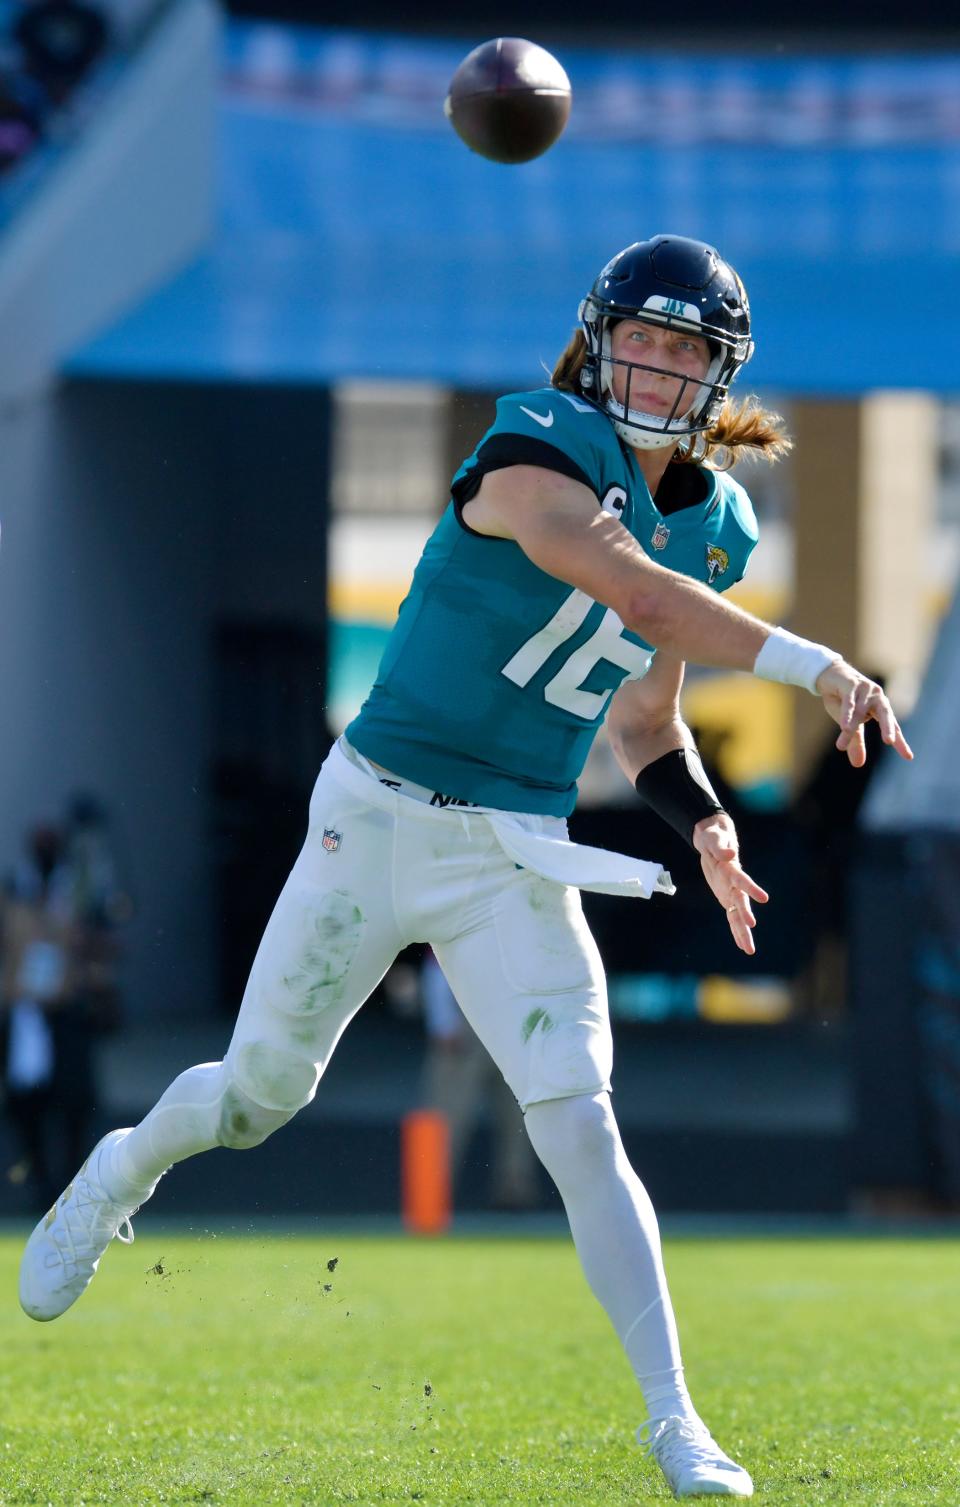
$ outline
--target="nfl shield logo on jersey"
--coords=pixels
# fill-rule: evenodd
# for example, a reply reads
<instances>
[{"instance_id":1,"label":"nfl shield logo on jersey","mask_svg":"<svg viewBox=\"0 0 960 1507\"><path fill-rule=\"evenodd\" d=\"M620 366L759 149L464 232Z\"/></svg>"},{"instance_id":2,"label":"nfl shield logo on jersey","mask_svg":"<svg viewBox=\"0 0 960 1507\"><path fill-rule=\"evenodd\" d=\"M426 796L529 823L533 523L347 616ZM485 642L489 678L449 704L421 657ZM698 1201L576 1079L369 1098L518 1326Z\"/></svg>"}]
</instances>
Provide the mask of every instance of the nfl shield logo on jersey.
<instances>
[{"instance_id":1,"label":"nfl shield logo on jersey","mask_svg":"<svg viewBox=\"0 0 960 1507\"><path fill-rule=\"evenodd\" d=\"M329 852L335 852L339 850L342 840L342 834L334 829L324 829L322 840L322 844L325 850Z\"/></svg>"},{"instance_id":2,"label":"nfl shield logo on jersey","mask_svg":"<svg viewBox=\"0 0 960 1507\"><path fill-rule=\"evenodd\" d=\"M666 527L664 523L660 521L657 525L652 536L652 545L657 550L661 550L665 548L670 536L670 529Z\"/></svg>"}]
</instances>

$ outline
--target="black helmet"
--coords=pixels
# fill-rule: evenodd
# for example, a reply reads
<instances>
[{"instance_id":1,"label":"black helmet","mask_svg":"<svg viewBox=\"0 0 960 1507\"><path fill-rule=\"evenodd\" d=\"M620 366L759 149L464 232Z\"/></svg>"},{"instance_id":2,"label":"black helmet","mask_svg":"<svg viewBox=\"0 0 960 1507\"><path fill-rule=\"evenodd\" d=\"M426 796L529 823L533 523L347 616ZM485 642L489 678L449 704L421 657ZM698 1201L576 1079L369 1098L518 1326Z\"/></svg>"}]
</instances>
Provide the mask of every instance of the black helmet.
<instances>
[{"instance_id":1,"label":"black helmet","mask_svg":"<svg viewBox=\"0 0 960 1507\"><path fill-rule=\"evenodd\" d=\"M739 276L712 246L690 238L660 235L625 248L606 265L578 310L588 348L580 380L586 395L608 412L620 436L638 448L660 448L707 429L716 421L733 378L753 353L748 298ZM632 409L629 404L630 382L634 370L659 370L610 359L610 334L618 319L629 318L680 328L706 338L713 358L703 380L686 379L670 414L656 415ZM628 368L626 403L622 404L612 395L612 368L615 363Z\"/></svg>"}]
</instances>

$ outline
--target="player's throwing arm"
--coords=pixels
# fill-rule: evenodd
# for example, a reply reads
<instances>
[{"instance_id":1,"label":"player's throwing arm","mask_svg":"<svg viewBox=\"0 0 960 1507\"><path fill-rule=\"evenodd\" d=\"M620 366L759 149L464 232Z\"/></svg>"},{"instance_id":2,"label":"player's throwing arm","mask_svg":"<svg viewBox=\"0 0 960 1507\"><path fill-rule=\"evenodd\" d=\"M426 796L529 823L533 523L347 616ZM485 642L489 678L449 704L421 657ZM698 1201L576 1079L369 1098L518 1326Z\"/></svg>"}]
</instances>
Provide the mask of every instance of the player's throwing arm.
<instances>
[{"instance_id":1,"label":"player's throwing arm","mask_svg":"<svg viewBox=\"0 0 960 1507\"><path fill-rule=\"evenodd\" d=\"M495 537L514 539L537 566L613 609L625 627L659 649L704 666L751 672L764 679L801 687L820 697L829 715L841 729L835 744L857 768L865 763L864 723L877 720L883 740L907 760L913 757L889 700L880 687L843 659L840 653L762 621L700 583L654 562L614 514L598 509L598 499L585 485L552 471L521 464L485 475L470 523Z\"/></svg>"}]
</instances>

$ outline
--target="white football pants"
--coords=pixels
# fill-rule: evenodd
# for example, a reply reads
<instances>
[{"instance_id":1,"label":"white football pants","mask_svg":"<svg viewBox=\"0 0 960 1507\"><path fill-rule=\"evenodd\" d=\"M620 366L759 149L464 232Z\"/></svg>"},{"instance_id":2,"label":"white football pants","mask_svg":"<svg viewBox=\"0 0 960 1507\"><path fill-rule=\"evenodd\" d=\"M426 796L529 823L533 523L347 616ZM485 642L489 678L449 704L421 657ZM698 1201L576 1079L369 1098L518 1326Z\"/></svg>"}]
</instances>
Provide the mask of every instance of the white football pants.
<instances>
[{"instance_id":1,"label":"white football pants","mask_svg":"<svg viewBox=\"0 0 960 1507\"><path fill-rule=\"evenodd\" d=\"M640 1379L651 1415L689 1411L653 1210L623 1151L608 1097L612 1047L603 969L576 890L517 863L517 854L552 871L584 855L587 866L630 865L623 857L573 848L560 818L508 815L425 804L386 787L354 753L334 747L312 792L307 839L273 912L257 952L226 1059L181 1073L143 1122L118 1145L110 1172L121 1195L146 1190L173 1162L215 1146L254 1147L311 1101L341 1033L403 947L412 942L430 943L465 1014L527 1114L528 1130L535 1149L560 1189L589 1282L610 1316ZM667 887L657 866L633 864L644 876L625 881L636 894Z\"/></svg>"},{"instance_id":2,"label":"white football pants","mask_svg":"<svg viewBox=\"0 0 960 1507\"><path fill-rule=\"evenodd\" d=\"M230 1078L245 1100L270 1111L291 1112L310 1101L342 1031L407 943L430 943L464 1012L524 1109L533 1102L608 1089L612 1049L602 966L576 890L537 876L507 856L485 816L458 808L440 809L398 794L352 762L336 747L324 765L312 796L308 837L271 917L254 963L226 1060ZM253 1126L238 1122L232 1098L225 1102L221 1130L226 1144L244 1139ZM534 832L565 837L565 824L554 817L525 818Z\"/></svg>"}]
</instances>

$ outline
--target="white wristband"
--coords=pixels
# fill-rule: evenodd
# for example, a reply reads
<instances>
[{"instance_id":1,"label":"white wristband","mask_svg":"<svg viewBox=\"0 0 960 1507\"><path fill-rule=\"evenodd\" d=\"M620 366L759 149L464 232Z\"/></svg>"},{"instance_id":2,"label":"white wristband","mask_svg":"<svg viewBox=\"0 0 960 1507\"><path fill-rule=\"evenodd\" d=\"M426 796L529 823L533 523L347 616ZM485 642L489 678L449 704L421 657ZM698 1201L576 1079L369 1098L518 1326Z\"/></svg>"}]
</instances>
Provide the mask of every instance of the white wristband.
<instances>
[{"instance_id":1,"label":"white wristband","mask_svg":"<svg viewBox=\"0 0 960 1507\"><path fill-rule=\"evenodd\" d=\"M793 634L783 628L775 627L770 633L757 656L754 666L754 674L767 680L799 686L816 695L816 681L825 669L842 658L836 651Z\"/></svg>"}]
</instances>

